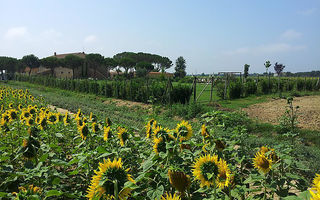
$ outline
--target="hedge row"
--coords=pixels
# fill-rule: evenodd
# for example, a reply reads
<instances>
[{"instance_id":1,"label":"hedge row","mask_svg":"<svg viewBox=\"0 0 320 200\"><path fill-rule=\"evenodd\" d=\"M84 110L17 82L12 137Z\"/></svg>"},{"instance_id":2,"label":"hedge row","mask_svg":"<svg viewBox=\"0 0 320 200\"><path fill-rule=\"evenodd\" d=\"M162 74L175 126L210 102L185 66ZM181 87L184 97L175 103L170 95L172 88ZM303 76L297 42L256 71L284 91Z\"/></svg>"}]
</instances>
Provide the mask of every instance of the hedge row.
<instances>
[{"instance_id":1,"label":"hedge row","mask_svg":"<svg viewBox=\"0 0 320 200\"><path fill-rule=\"evenodd\" d=\"M228 86L227 91L226 97L230 99L234 99L244 97L251 95L269 94L278 92L278 79L276 78L266 79L268 78L264 78L257 81L258 80L249 79L244 83L238 80L231 81ZM290 92L297 91L320 91L320 84L318 79L314 79L308 78L309 79L297 78L288 78L290 79L281 78L279 88L281 92L290 91ZM221 82L216 83L217 89L217 93L219 97L224 98L225 83Z\"/></svg>"},{"instance_id":2,"label":"hedge row","mask_svg":"<svg viewBox=\"0 0 320 200\"><path fill-rule=\"evenodd\" d=\"M37 76L15 75L15 80L18 81L28 82L45 86L58 88L66 90L74 91L93 94L133 101L147 103L160 103L162 104L179 103L185 104L189 102L192 91L190 86L186 85L179 84L174 86L168 81L164 81L149 79L133 79L127 80L99 81L83 79L72 80L70 79L61 79L50 77Z\"/></svg>"}]
</instances>

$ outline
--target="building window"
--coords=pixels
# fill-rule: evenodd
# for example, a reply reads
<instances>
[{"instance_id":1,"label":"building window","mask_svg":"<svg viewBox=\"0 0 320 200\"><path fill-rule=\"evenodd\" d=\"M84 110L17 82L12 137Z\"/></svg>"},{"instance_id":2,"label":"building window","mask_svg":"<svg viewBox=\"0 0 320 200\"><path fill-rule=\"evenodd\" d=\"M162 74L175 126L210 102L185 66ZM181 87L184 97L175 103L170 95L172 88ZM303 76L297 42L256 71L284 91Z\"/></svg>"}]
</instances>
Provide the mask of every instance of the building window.
<instances>
[{"instance_id":1,"label":"building window","mask_svg":"<svg viewBox=\"0 0 320 200\"><path fill-rule=\"evenodd\" d=\"M63 71L61 71L61 74L63 74Z\"/></svg>"}]
</instances>

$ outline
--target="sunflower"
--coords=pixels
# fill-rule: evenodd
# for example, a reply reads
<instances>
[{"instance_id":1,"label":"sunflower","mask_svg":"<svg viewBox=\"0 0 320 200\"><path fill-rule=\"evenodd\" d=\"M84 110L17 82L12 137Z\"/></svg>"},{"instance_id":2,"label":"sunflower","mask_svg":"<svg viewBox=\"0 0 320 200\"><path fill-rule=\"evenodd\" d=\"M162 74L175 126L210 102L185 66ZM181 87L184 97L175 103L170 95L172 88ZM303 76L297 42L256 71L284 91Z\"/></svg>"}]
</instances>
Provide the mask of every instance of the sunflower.
<instances>
[{"instance_id":1,"label":"sunflower","mask_svg":"<svg viewBox=\"0 0 320 200\"><path fill-rule=\"evenodd\" d=\"M12 107L13 109L13 103L9 103L8 107L11 109Z\"/></svg>"},{"instance_id":2,"label":"sunflower","mask_svg":"<svg viewBox=\"0 0 320 200\"><path fill-rule=\"evenodd\" d=\"M187 122L183 120L181 123L177 124L176 130L178 137L180 141L180 142L190 139L192 135L192 129L191 125Z\"/></svg>"},{"instance_id":3,"label":"sunflower","mask_svg":"<svg viewBox=\"0 0 320 200\"><path fill-rule=\"evenodd\" d=\"M32 106L28 106L28 112L33 115L37 112L37 109L36 108Z\"/></svg>"},{"instance_id":4,"label":"sunflower","mask_svg":"<svg viewBox=\"0 0 320 200\"><path fill-rule=\"evenodd\" d=\"M85 140L86 140L86 139L89 134L89 129L86 124L82 125L84 126L78 127L78 130L82 139Z\"/></svg>"},{"instance_id":5,"label":"sunflower","mask_svg":"<svg viewBox=\"0 0 320 200\"><path fill-rule=\"evenodd\" d=\"M66 112L64 117L63 120L65 126L69 125L71 121L70 116L69 117L68 112Z\"/></svg>"},{"instance_id":6,"label":"sunflower","mask_svg":"<svg viewBox=\"0 0 320 200\"><path fill-rule=\"evenodd\" d=\"M27 186L29 187L25 187L21 186L17 188L19 189L18 193L14 192L12 194L16 197L13 199L17 200L22 199L28 199L33 197L34 199L35 195L41 195L42 191L43 190L39 187L31 185ZM37 196L36 199L38 199Z\"/></svg>"},{"instance_id":7,"label":"sunflower","mask_svg":"<svg viewBox=\"0 0 320 200\"><path fill-rule=\"evenodd\" d=\"M110 131L111 127L110 126L106 127L104 125L104 141L107 141L108 139L111 135L110 136Z\"/></svg>"},{"instance_id":8,"label":"sunflower","mask_svg":"<svg viewBox=\"0 0 320 200\"><path fill-rule=\"evenodd\" d=\"M1 126L3 126L10 121L10 117L7 113L3 113L1 116Z\"/></svg>"},{"instance_id":9,"label":"sunflower","mask_svg":"<svg viewBox=\"0 0 320 200\"><path fill-rule=\"evenodd\" d=\"M78 118L76 118L77 126L77 127L81 127L85 124L82 119Z\"/></svg>"},{"instance_id":10,"label":"sunflower","mask_svg":"<svg viewBox=\"0 0 320 200\"><path fill-rule=\"evenodd\" d=\"M77 120L81 118L83 114L82 113L80 109L78 109L78 111L76 115L75 116L76 121Z\"/></svg>"},{"instance_id":11,"label":"sunflower","mask_svg":"<svg viewBox=\"0 0 320 200\"><path fill-rule=\"evenodd\" d=\"M166 193L166 195L165 196L161 196L161 200L181 200L180 196L175 194L173 195Z\"/></svg>"},{"instance_id":12,"label":"sunflower","mask_svg":"<svg viewBox=\"0 0 320 200\"><path fill-rule=\"evenodd\" d=\"M314 178L312 187L309 191L311 195L311 200L320 200L320 174L316 174L316 177Z\"/></svg>"},{"instance_id":13,"label":"sunflower","mask_svg":"<svg viewBox=\"0 0 320 200\"><path fill-rule=\"evenodd\" d=\"M29 126L29 127L34 125L35 124L35 120L33 118L29 118L27 119L26 120L26 125Z\"/></svg>"},{"instance_id":14,"label":"sunflower","mask_svg":"<svg viewBox=\"0 0 320 200\"><path fill-rule=\"evenodd\" d=\"M20 120L24 121L25 120L31 117L32 117L31 113L26 110L23 110L20 116Z\"/></svg>"},{"instance_id":15,"label":"sunflower","mask_svg":"<svg viewBox=\"0 0 320 200\"><path fill-rule=\"evenodd\" d=\"M111 120L109 119L111 118L106 117L105 121L106 119L106 126L111 126L112 124Z\"/></svg>"},{"instance_id":16,"label":"sunflower","mask_svg":"<svg viewBox=\"0 0 320 200\"><path fill-rule=\"evenodd\" d=\"M172 186L182 194L188 189L191 183L190 178L190 177L183 172L176 171L170 170L168 170L169 181Z\"/></svg>"},{"instance_id":17,"label":"sunflower","mask_svg":"<svg viewBox=\"0 0 320 200\"><path fill-rule=\"evenodd\" d=\"M44 116L40 116L39 119L39 126L41 130L45 130L47 126L47 118Z\"/></svg>"},{"instance_id":18,"label":"sunflower","mask_svg":"<svg viewBox=\"0 0 320 200\"><path fill-rule=\"evenodd\" d=\"M18 118L18 113L15 109L11 109L8 111L8 115L10 119L9 120L10 122Z\"/></svg>"},{"instance_id":19,"label":"sunflower","mask_svg":"<svg viewBox=\"0 0 320 200\"><path fill-rule=\"evenodd\" d=\"M128 130L124 128L118 127L118 137L120 140L120 145L123 146L124 146L124 144L128 138L129 136Z\"/></svg>"},{"instance_id":20,"label":"sunflower","mask_svg":"<svg viewBox=\"0 0 320 200\"><path fill-rule=\"evenodd\" d=\"M18 108L20 111L23 107L21 104L18 104Z\"/></svg>"},{"instance_id":21,"label":"sunflower","mask_svg":"<svg viewBox=\"0 0 320 200\"><path fill-rule=\"evenodd\" d=\"M129 169L124 169L122 165L123 164L121 158L112 160L108 159L103 161L103 163L99 163L99 171L95 171L95 175L92 177L91 184L88 189L86 197L90 200L95 199L114 199L115 195L114 186L117 182L118 190L118 196L120 200L126 199L130 195L131 189L129 188L125 188L124 186L127 181L134 182L130 174L128 174Z\"/></svg>"},{"instance_id":22,"label":"sunflower","mask_svg":"<svg viewBox=\"0 0 320 200\"><path fill-rule=\"evenodd\" d=\"M279 159L279 158L275 152L275 150L273 149L268 148L268 147L263 146L260 148L260 152L263 154L266 154L267 155L271 158L273 162L277 162Z\"/></svg>"},{"instance_id":23,"label":"sunflower","mask_svg":"<svg viewBox=\"0 0 320 200\"><path fill-rule=\"evenodd\" d=\"M47 116L48 125L49 124L55 124L59 122L59 115L60 114L56 113L49 112Z\"/></svg>"},{"instance_id":24,"label":"sunflower","mask_svg":"<svg viewBox=\"0 0 320 200\"><path fill-rule=\"evenodd\" d=\"M220 158L218 168L219 166L218 175L216 181L217 182L217 186L222 189L225 187L228 187L231 181L231 175L230 170L227 165L226 161Z\"/></svg>"},{"instance_id":25,"label":"sunflower","mask_svg":"<svg viewBox=\"0 0 320 200\"><path fill-rule=\"evenodd\" d=\"M150 138L151 135L153 131L153 129L155 129L157 123L156 120L152 119L151 120L150 119L145 127L146 129L146 137L149 138Z\"/></svg>"},{"instance_id":26,"label":"sunflower","mask_svg":"<svg viewBox=\"0 0 320 200\"><path fill-rule=\"evenodd\" d=\"M205 138L209 137L209 132L206 126L205 125L204 123L201 128L201 135Z\"/></svg>"},{"instance_id":27,"label":"sunflower","mask_svg":"<svg viewBox=\"0 0 320 200\"><path fill-rule=\"evenodd\" d=\"M40 147L40 145L39 141L35 140L34 138L30 136L28 139L24 139L23 142L22 147L23 145L22 152L23 150L23 155L27 158L31 158L35 157L37 152Z\"/></svg>"},{"instance_id":28,"label":"sunflower","mask_svg":"<svg viewBox=\"0 0 320 200\"><path fill-rule=\"evenodd\" d=\"M206 156L202 156L196 160L193 166L193 174L196 179L200 181L200 187L208 186L209 187L215 184L216 178L218 176L219 172L219 167L218 156L216 155L210 156L212 155L204 155ZM211 176L209 179L208 175L212 175Z\"/></svg>"},{"instance_id":29,"label":"sunflower","mask_svg":"<svg viewBox=\"0 0 320 200\"><path fill-rule=\"evenodd\" d=\"M163 137L167 138L168 136L171 137L173 140L174 136L169 136L170 134L167 133L170 131L168 128L163 128L162 126L158 126L154 129L153 134L153 138L158 138Z\"/></svg>"},{"instance_id":30,"label":"sunflower","mask_svg":"<svg viewBox=\"0 0 320 200\"><path fill-rule=\"evenodd\" d=\"M258 152L258 154L257 152L255 158L253 158L253 164L256 169L257 167L257 169L265 174L269 172L271 169L272 164L272 160L266 156L262 152Z\"/></svg>"},{"instance_id":31,"label":"sunflower","mask_svg":"<svg viewBox=\"0 0 320 200\"><path fill-rule=\"evenodd\" d=\"M93 122L92 125L92 132L95 133L99 131L100 130L99 126L100 125L95 122Z\"/></svg>"},{"instance_id":32,"label":"sunflower","mask_svg":"<svg viewBox=\"0 0 320 200\"><path fill-rule=\"evenodd\" d=\"M166 143L164 139L162 138L164 137L159 137L161 138L154 138L154 144L153 148L155 153L158 154L161 152L164 152L165 154L166 150Z\"/></svg>"}]
</instances>

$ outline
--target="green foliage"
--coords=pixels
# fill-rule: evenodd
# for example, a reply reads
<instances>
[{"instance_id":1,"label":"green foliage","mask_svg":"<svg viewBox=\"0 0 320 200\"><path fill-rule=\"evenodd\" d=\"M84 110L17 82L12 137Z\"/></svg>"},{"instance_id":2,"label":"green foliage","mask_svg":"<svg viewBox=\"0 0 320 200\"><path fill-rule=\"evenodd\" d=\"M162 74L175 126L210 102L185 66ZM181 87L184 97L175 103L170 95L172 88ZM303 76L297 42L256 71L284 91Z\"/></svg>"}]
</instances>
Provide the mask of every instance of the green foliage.
<instances>
[{"instance_id":1,"label":"green foliage","mask_svg":"<svg viewBox=\"0 0 320 200\"><path fill-rule=\"evenodd\" d=\"M132 79L128 80L124 79L123 80L105 81L83 80L58 79L53 77L31 76L16 75L15 80L20 81L28 82L36 84L68 90L99 95L140 102L149 103L150 97L154 98L154 103L164 104L175 103L180 103L185 104L189 102L192 93L191 89L189 85L182 84L174 85L171 90L168 90L168 82L159 80L149 79Z\"/></svg>"},{"instance_id":2,"label":"green foliage","mask_svg":"<svg viewBox=\"0 0 320 200\"><path fill-rule=\"evenodd\" d=\"M250 65L246 64L244 66L244 78L246 79L247 78L249 73L249 69Z\"/></svg>"},{"instance_id":3,"label":"green foliage","mask_svg":"<svg viewBox=\"0 0 320 200\"><path fill-rule=\"evenodd\" d=\"M185 59L181 56L177 58L176 62L175 73L174 72L175 77L177 77L182 78L186 76L186 63Z\"/></svg>"},{"instance_id":4,"label":"green foliage","mask_svg":"<svg viewBox=\"0 0 320 200\"><path fill-rule=\"evenodd\" d=\"M241 97L242 93L242 84L239 82L231 82L229 85L228 92L227 90L228 94L228 97L231 99L236 99Z\"/></svg>"}]
</instances>

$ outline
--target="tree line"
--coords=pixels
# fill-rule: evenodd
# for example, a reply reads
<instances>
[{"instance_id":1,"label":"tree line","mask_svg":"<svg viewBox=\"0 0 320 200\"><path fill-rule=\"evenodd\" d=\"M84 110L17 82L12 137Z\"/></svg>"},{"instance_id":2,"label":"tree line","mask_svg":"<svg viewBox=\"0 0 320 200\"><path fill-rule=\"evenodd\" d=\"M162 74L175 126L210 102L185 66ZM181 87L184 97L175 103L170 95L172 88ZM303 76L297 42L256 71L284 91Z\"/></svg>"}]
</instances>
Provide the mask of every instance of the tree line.
<instances>
[{"instance_id":1,"label":"tree line","mask_svg":"<svg viewBox=\"0 0 320 200\"><path fill-rule=\"evenodd\" d=\"M52 77L54 74L54 69L59 66L69 68L73 70L73 75L75 69L84 65L85 64L94 71L94 77L96 74L96 72L99 67L105 67L107 71L114 70L119 74L123 68L123 74L127 75L131 72L135 71L136 75L140 77L146 76L150 71L159 72L165 72L165 70L169 69L173 64L169 58L154 54L139 52L140 53L128 52L124 52L116 54L112 57L105 57L100 54L96 53L86 54L84 58L71 54L68 55L63 58L58 58L55 56L46 57L41 59L34 55L33 54L24 56L20 59L15 58L11 57L0 57L0 69L5 70L9 73L22 72L29 66L29 71L27 72L30 75L32 69L40 67L40 65L50 69ZM185 72L186 64L185 66L185 61L182 57L178 57L176 64L176 75L180 77L184 77L186 73Z\"/></svg>"}]
</instances>

